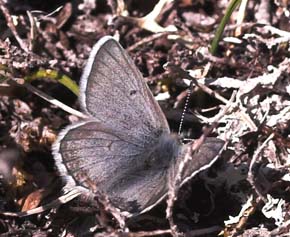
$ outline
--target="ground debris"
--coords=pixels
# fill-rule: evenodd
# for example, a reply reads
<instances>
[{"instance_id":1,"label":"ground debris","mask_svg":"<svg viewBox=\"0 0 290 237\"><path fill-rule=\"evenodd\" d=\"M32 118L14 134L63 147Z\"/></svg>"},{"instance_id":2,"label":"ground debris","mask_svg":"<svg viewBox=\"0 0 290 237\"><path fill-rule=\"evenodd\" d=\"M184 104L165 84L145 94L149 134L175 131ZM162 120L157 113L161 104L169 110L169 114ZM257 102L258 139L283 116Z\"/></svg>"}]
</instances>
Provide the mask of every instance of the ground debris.
<instances>
[{"instance_id":1,"label":"ground debris","mask_svg":"<svg viewBox=\"0 0 290 237\"><path fill-rule=\"evenodd\" d=\"M194 1L190 0L176 1L161 0L105 1L7 1L1 0L0 19L0 221L0 233L4 236L125 236L131 237L152 236L177 236L180 232L187 236L287 236L290 230L289 179L290 167L290 63L289 44L290 40L289 5L286 1L249 1L243 22L237 26L234 13L228 24L216 56L210 54L208 48L229 1ZM184 103L188 107L183 119L182 137L196 139L206 132L210 125L216 124L211 135L226 140L226 147L218 160L210 169L203 172L181 188L174 198L173 212L169 223L166 217L166 202L162 202L149 212L126 220L101 194L89 203L79 198L63 205L50 206L36 215L19 218L18 212L26 212L59 198L63 200L71 197L61 196L51 152L51 146L60 130L72 122L78 121L79 117L66 113L58 106L42 99L24 86L25 82L49 96L77 110L79 106L76 96L54 78L34 78L28 83L26 79L40 70L51 70L67 76L78 83L85 62L94 44L104 35L112 35L118 38L144 76L166 115L172 131L178 132L180 119L183 115ZM186 97L189 83L193 83L188 101ZM233 31L239 26L239 34Z\"/></svg>"}]
</instances>

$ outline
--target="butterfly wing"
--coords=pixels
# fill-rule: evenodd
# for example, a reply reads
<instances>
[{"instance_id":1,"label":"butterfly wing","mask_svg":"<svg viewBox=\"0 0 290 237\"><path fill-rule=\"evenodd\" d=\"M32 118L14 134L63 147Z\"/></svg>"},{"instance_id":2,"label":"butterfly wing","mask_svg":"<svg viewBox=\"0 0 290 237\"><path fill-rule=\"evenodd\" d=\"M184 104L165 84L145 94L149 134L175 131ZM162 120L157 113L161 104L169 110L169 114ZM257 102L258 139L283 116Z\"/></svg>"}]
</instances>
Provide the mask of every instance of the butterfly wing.
<instances>
[{"instance_id":1,"label":"butterfly wing","mask_svg":"<svg viewBox=\"0 0 290 237\"><path fill-rule=\"evenodd\" d=\"M162 162L160 152L154 153L154 148L164 134L169 136L169 128L165 117L150 91L141 74L120 44L111 37L107 37L101 39L93 48L80 82L80 101L82 109L90 116L89 120L68 127L60 133L53 149L56 163L61 176L65 177L68 190L77 184L83 187L104 192L117 207L132 213L138 213L156 203L166 192L166 174L170 161L165 161L165 166L159 166ZM173 159L172 153L168 159ZM151 167L147 168L149 163Z\"/></svg>"},{"instance_id":2,"label":"butterfly wing","mask_svg":"<svg viewBox=\"0 0 290 237\"><path fill-rule=\"evenodd\" d=\"M73 189L76 184L91 190L96 190L108 196L112 204L124 211L131 213L139 213L153 206L161 200L166 195L167 187L167 174L171 161L164 162L164 159L170 159L149 151L155 146L154 141L146 147L129 138L123 133L96 121L86 121L68 127L59 134L58 140L55 144L54 149L54 155L56 163L61 176L70 179L70 187L66 188Z\"/></svg>"},{"instance_id":3,"label":"butterfly wing","mask_svg":"<svg viewBox=\"0 0 290 237\"><path fill-rule=\"evenodd\" d=\"M212 137L207 137L204 141L200 148L192 154L191 159L191 160L182 174L182 180L181 185L185 184L187 182L191 179L196 175L202 171L209 168L216 161L223 149L222 149L225 145L224 141L220 139ZM182 146L180 154L181 154L181 157L185 157L186 153L188 153L188 149L193 145L194 141ZM176 161L175 168L175 172L176 174L179 167L181 161L183 163L183 159L179 159L177 160Z\"/></svg>"},{"instance_id":4,"label":"butterfly wing","mask_svg":"<svg viewBox=\"0 0 290 237\"><path fill-rule=\"evenodd\" d=\"M146 134L149 139L151 135L148 129L153 130L152 128L164 130L169 132L167 121L164 115L144 80L140 72L136 67L126 52L116 40L108 35L99 40L93 48L85 68L80 83L80 100L82 108L86 113L101 122L113 126L118 130L135 135L136 139L143 138Z\"/></svg>"}]
</instances>

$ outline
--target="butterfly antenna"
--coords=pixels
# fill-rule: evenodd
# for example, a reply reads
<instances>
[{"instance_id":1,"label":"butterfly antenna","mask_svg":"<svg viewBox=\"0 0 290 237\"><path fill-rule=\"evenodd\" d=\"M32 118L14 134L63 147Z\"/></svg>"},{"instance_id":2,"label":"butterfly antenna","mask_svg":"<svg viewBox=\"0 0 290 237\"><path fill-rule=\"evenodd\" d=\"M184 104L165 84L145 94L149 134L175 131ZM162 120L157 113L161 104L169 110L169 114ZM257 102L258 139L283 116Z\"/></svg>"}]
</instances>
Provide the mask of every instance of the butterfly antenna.
<instances>
[{"instance_id":1,"label":"butterfly antenna","mask_svg":"<svg viewBox=\"0 0 290 237\"><path fill-rule=\"evenodd\" d=\"M184 121L185 114L187 110L190 97L192 89L193 81L191 81L191 82L188 89L187 90L187 94L184 107L181 117L179 128L178 133L178 135L181 135L181 132Z\"/></svg>"}]
</instances>

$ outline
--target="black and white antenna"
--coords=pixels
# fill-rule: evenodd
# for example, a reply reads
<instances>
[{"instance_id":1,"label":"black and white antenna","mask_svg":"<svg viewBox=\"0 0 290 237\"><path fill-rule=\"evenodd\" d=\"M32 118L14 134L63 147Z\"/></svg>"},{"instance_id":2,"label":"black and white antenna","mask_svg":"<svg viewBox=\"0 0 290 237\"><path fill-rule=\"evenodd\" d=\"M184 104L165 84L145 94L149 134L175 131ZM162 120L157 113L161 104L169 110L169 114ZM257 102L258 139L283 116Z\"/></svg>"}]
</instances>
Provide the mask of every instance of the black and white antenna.
<instances>
[{"instance_id":1,"label":"black and white antenna","mask_svg":"<svg viewBox=\"0 0 290 237\"><path fill-rule=\"evenodd\" d=\"M181 135L181 132L184 121L184 118L187 110L190 97L192 90L193 81L191 81L188 89L187 90L187 94L184 107L181 117L180 124L179 126L178 135Z\"/></svg>"}]
</instances>

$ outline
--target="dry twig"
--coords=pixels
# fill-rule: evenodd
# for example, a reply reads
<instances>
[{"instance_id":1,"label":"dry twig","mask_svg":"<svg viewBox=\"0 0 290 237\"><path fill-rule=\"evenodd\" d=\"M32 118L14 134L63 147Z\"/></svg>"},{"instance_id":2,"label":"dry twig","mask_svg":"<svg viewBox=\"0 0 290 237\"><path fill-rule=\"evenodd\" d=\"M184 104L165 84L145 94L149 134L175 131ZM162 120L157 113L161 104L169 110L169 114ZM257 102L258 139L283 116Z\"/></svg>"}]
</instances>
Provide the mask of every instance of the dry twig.
<instances>
[{"instance_id":1,"label":"dry twig","mask_svg":"<svg viewBox=\"0 0 290 237\"><path fill-rule=\"evenodd\" d=\"M39 90L33 86L28 83L24 82L22 79L18 80L17 79L13 79L12 82L23 86L30 91L48 102L58 107L71 114L83 119L88 118L88 116L64 104L58 100L54 98Z\"/></svg>"},{"instance_id":2,"label":"dry twig","mask_svg":"<svg viewBox=\"0 0 290 237\"><path fill-rule=\"evenodd\" d=\"M8 9L7 9L3 0L0 0L0 7L3 14L4 15L7 22L7 24L15 38L19 44L22 49L26 52L29 53L29 50L26 44L20 37L18 33L14 24L13 25L13 20L10 14Z\"/></svg>"}]
</instances>

